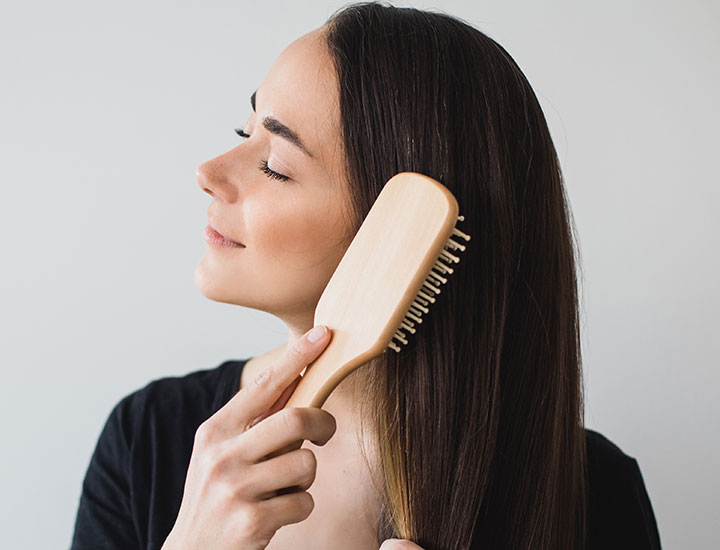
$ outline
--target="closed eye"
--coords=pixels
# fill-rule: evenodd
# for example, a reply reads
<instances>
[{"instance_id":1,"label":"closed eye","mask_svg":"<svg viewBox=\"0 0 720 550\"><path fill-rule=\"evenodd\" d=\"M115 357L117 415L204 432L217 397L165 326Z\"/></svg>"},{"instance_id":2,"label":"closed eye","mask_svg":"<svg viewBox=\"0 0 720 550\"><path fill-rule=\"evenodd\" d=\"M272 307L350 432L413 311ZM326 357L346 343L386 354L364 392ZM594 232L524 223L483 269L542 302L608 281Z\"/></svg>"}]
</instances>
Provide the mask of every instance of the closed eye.
<instances>
[{"instance_id":1,"label":"closed eye","mask_svg":"<svg viewBox=\"0 0 720 550\"><path fill-rule=\"evenodd\" d=\"M267 160L262 160L259 166L260 170L264 173L270 178L285 182L290 179L288 176L281 174L269 168ZM236 128L235 131L239 136L244 138L248 138L251 136L239 128Z\"/></svg>"},{"instance_id":2,"label":"closed eye","mask_svg":"<svg viewBox=\"0 0 720 550\"><path fill-rule=\"evenodd\" d=\"M289 177L274 171L268 167L268 163L267 160L262 160L260 163L260 170L270 177L272 179L276 179L282 181L287 181L290 179Z\"/></svg>"}]
</instances>

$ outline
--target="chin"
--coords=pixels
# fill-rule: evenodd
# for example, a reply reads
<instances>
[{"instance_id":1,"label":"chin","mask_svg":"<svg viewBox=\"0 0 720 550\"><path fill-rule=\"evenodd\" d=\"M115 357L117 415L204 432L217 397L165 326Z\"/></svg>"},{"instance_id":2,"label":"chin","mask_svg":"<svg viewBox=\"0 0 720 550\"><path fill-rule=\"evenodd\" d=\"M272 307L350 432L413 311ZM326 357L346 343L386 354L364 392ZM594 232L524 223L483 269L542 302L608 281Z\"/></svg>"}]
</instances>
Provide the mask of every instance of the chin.
<instances>
[{"instance_id":1,"label":"chin","mask_svg":"<svg viewBox=\"0 0 720 550\"><path fill-rule=\"evenodd\" d=\"M295 271L288 274L266 273L260 277L249 276L241 269L234 269L230 266L215 262L214 258L205 256L196 267L194 273L195 285L204 296L213 301L241 306L265 312L280 318L291 316L296 316L299 312L314 311L327 281L316 276L299 278Z\"/></svg>"},{"instance_id":2,"label":"chin","mask_svg":"<svg viewBox=\"0 0 720 550\"><path fill-rule=\"evenodd\" d=\"M204 259L197 266L194 273L194 281L197 288L206 298L218 302L247 307L264 311L266 310L265 306L252 283L247 281L239 282L239 277L225 272L217 273L210 269Z\"/></svg>"},{"instance_id":3,"label":"chin","mask_svg":"<svg viewBox=\"0 0 720 550\"><path fill-rule=\"evenodd\" d=\"M194 274L195 285L202 294L209 299L218 302L235 304L236 300L234 299L232 290L238 289L228 289L222 280L214 274L208 269L203 259L196 268Z\"/></svg>"}]
</instances>

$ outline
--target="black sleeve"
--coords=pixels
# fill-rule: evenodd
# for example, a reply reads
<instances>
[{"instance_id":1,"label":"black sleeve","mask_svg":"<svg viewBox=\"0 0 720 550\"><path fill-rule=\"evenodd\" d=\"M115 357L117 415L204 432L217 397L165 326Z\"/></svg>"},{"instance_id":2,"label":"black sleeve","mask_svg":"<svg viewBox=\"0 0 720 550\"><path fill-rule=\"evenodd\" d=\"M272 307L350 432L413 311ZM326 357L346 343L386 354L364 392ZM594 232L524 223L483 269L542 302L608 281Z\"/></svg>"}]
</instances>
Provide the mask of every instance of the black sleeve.
<instances>
[{"instance_id":1,"label":"black sleeve","mask_svg":"<svg viewBox=\"0 0 720 550\"><path fill-rule=\"evenodd\" d=\"M600 434L590 432L588 440L589 490L590 488L589 509L591 550L600 550L611 548L618 550L660 550L661 546L658 528L648 493L637 461L624 453L615 445ZM590 453L591 441L595 452Z\"/></svg>"},{"instance_id":2,"label":"black sleeve","mask_svg":"<svg viewBox=\"0 0 720 550\"><path fill-rule=\"evenodd\" d=\"M642 535L643 540L646 541L647 547L653 550L660 550L661 546L657 524L653 509L637 462L633 458L633 476L636 480L633 484L634 499L637 504L637 513L641 518L638 523L644 527Z\"/></svg>"},{"instance_id":3,"label":"black sleeve","mask_svg":"<svg viewBox=\"0 0 720 550\"><path fill-rule=\"evenodd\" d=\"M71 550L87 550L113 549L132 550L140 547L132 516L130 493L129 458L130 451L129 430L129 397L122 400L113 410L109 416L99 438L84 479L71 546Z\"/></svg>"},{"instance_id":4,"label":"black sleeve","mask_svg":"<svg viewBox=\"0 0 720 550\"><path fill-rule=\"evenodd\" d=\"M201 423L213 414L237 392L244 361L230 360L217 367L194 372L180 377L171 377L155 380L121 400L111 413L101 433L84 479L76 520L71 550L157 550L162 547L175 522L181 503L196 430Z\"/></svg>"},{"instance_id":5,"label":"black sleeve","mask_svg":"<svg viewBox=\"0 0 720 550\"><path fill-rule=\"evenodd\" d=\"M607 496L616 513L613 519L614 525L607 525L609 532L614 533L618 538L614 547L619 549L624 548L636 550L660 550L660 541L656 521L647 491L637 461L633 458L628 457L628 462L625 468L624 482L615 487L615 493Z\"/></svg>"}]
</instances>

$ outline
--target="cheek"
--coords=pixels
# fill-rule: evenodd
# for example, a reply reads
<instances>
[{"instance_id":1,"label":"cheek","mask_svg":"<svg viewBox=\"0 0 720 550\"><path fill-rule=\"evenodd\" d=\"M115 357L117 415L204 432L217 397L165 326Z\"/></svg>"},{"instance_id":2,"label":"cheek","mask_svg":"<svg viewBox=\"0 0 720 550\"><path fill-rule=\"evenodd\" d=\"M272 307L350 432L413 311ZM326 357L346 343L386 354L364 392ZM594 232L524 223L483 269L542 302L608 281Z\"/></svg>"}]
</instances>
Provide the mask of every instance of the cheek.
<instances>
[{"instance_id":1,"label":"cheek","mask_svg":"<svg viewBox=\"0 0 720 550\"><path fill-rule=\"evenodd\" d=\"M286 197L275 197L246 205L247 228L257 253L274 257L289 267L296 269L303 269L315 265L322 259L328 256L328 252L343 238L343 226L338 206L331 197L325 197L321 200L304 200L297 195L291 195L289 191Z\"/></svg>"}]
</instances>

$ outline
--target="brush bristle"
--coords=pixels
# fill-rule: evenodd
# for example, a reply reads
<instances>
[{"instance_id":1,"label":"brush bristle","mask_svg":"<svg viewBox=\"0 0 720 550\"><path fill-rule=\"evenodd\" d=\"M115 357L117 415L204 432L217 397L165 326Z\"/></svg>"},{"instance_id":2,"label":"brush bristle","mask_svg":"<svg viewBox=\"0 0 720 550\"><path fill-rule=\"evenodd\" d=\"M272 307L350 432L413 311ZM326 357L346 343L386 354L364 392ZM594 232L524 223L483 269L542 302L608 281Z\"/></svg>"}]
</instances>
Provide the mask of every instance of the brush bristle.
<instances>
[{"instance_id":1,"label":"brush bristle","mask_svg":"<svg viewBox=\"0 0 720 550\"><path fill-rule=\"evenodd\" d=\"M400 326L392 337L398 342L391 340L387 347L399 353L404 345L409 344L405 334L401 328L412 334L416 333L415 325L422 323L422 315L429 313L429 307L436 302L435 296L441 293L440 285L448 283L448 278L442 275L452 275L454 271L448 264L460 262L460 257L449 252L449 250L465 252L466 246L453 240L453 236L464 239L467 243L471 237L455 227L451 236L448 240L424 282L421 289L415 297L412 304L406 313ZM458 216L458 221L464 221L464 216Z\"/></svg>"}]
</instances>

